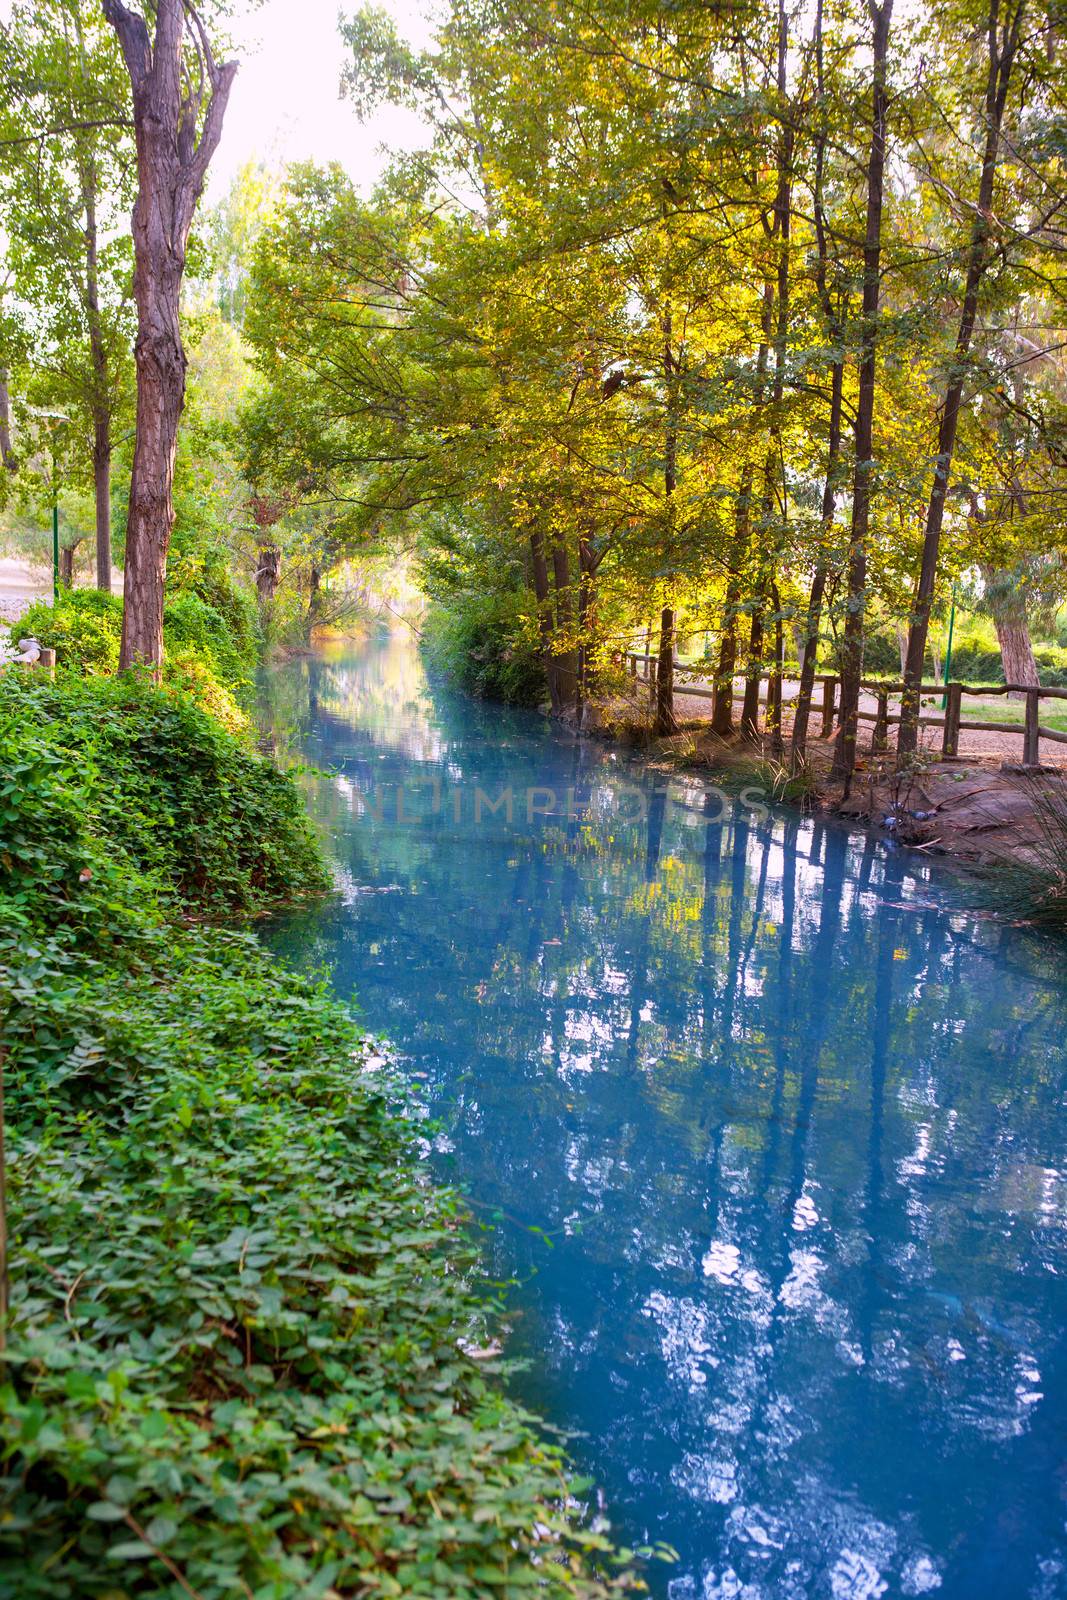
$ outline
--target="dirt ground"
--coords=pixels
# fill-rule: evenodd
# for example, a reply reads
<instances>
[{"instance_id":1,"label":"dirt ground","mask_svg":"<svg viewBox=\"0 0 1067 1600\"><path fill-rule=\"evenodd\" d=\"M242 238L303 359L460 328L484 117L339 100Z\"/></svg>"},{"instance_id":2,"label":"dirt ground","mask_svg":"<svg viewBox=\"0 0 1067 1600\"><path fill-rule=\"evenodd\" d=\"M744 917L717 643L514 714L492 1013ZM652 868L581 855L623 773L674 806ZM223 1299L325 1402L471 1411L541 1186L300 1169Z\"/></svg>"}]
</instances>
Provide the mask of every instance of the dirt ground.
<instances>
[{"instance_id":1,"label":"dirt ground","mask_svg":"<svg viewBox=\"0 0 1067 1600\"><path fill-rule=\"evenodd\" d=\"M940 756L941 729L929 729L926 751L908 778L894 775L892 758L870 756L869 748L861 749L849 795L843 796L841 783L830 779L833 741L809 738L809 785L802 802L865 823L913 847L953 856L977 866L1043 854L1046 838L1047 796L1052 795L1067 814L1067 746L1043 742L1041 772L1021 769L1022 739L1006 734L974 732L961 741L961 755L948 761ZM685 766L743 774L761 763L776 772L779 765L765 740L757 748L735 735L724 741L709 729L710 701L682 694L675 696L675 708L683 730L673 738L651 742L649 755ZM642 692L612 714L639 723L646 715L647 696ZM863 724L868 747L870 724Z\"/></svg>"},{"instance_id":2,"label":"dirt ground","mask_svg":"<svg viewBox=\"0 0 1067 1600\"><path fill-rule=\"evenodd\" d=\"M38 599L50 599L52 592L52 571L50 565L35 564L21 558L0 557L0 626L10 626ZM117 569L112 570L112 586L115 593L122 593L122 573Z\"/></svg>"},{"instance_id":3,"label":"dirt ground","mask_svg":"<svg viewBox=\"0 0 1067 1600\"><path fill-rule=\"evenodd\" d=\"M1018 734L968 729L966 719L960 723L960 757L1018 763L1023 759L1023 728L1020 722ZM687 695L683 692L675 695L676 715L685 722L706 721L710 718L710 701L702 697ZM1067 744L1042 739L1040 749L1042 763L1067 769ZM1004 699L964 699L965 709L981 710L983 720L1002 720ZM939 759L942 735L941 728L920 729L925 750ZM875 697L864 694L859 709L873 713L877 707ZM859 743L869 745L873 724L862 723ZM788 699L784 705L785 732L788 739L789 723ZM940 714L940 700L925 707L932 714ZM820 723L821 715L817 707L811 719L816 728ZM1055 702L1057 709L1067 710L1067 701Z\"/></svg>"}]
</instances>

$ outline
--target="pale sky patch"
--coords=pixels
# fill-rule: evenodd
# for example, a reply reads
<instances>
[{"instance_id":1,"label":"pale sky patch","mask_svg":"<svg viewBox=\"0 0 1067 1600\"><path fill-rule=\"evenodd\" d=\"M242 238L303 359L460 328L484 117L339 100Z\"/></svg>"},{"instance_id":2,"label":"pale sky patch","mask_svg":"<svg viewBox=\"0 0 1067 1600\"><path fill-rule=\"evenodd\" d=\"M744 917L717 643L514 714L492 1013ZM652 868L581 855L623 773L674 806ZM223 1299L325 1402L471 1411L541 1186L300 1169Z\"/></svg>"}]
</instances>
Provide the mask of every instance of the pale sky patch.
<instances>
[{"instance_id":1,"label":"pale sky patch","mask_svg":"<svg viewBox=\"0 0 1067 1600\"><path fill-rule=\"evenodd\" d=\"M355 10L332 0L269 0L231 25L240 66L233 89L222 138L208 177L208 200L219 200L242 165L251 160L262 160L274 167L293 160L340 161L363 193L370 190L386 163L386 149L414 149L426 142L426 131L414 114L395 107L382 107L365 123L360 123L338 90L345 48L338 32L338 10ZM418 46L431 40L430 0L377 0L395 18L401 35Z\"/></svg>"}]
</instances>

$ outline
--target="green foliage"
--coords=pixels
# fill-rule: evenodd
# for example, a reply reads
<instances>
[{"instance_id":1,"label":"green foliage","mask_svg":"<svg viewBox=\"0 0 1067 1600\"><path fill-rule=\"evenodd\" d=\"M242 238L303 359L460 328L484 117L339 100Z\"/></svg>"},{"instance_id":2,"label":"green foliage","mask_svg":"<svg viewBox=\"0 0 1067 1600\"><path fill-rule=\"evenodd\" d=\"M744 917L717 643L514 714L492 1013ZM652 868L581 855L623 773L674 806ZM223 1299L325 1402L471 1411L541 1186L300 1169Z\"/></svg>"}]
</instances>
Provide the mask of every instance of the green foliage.
<instances>
[{"instance_id":1,"label":"green foliage","mask_svg":"<svg viewBox=\"0 0 1067 1600\"><path fill-rule=\"evenodd\" d=\"M40 600L25 612L19 622L19 635L37 639L42 646L56 650L57 665L91 673L108 673L117 670L122 621L122 600L118 596L95 589L62 590L55 605Z\"/></svg>"},{"instance_id":2,"label":"green foliage","mask_svg":"<svg viewBox=\"0 0 1067 1600\"><path fill-rule=\"evenodd\" d=\"M55 751L78 773L78 793L69 795L69 811L93 837L106 839L138 871L153 872L189 910L216 913L253 912L274 901L326 885L317 853L295 789L289 779L180 691L157 691L137 675L83 679L63 674L55 684L43 674L6 673L0 680L0 715L9 739L34 738L41 749Z\"/></svg>"},{"instance_id":3,"label":"green foliage","mask_svg":"<svg viewBox=\"0 0 1067 1600\"><path fill-rule=\"evenodd\" d=\"M423 642L431 667L450 676L469 693L522 706L534 706L547 699L548 691L537 637L528 617L523 615L520 596L512 595L479 597L468 593L457 593L432 607L423 630Z\"/></svg>"},{"instance_id":4,"label":"green foliage","mask_svg":"<svg viewBox=\"0 0 1067 1600\"><path fill-rule=\"evenodd\" d=\"M557 1452L540 1444L529 1418L504 1397L487 1361L486 1306L471 1286L476 1260L453 1199L424 1182L409 1121L397 1111L348 1014L317 985L275 964L250 937L166 920L176 892L192 908L244 905L296 888L294 854L303 854L302 888L320 881L311 846L294 834L294 792L188 704L132 681L28 678L9 673L0 683L0 1004L7 1058L11 1313L0 1407L0 1591L29 1599L194 1593L206 1600L236 1595L510 1596L522 1589L591 1599L632 1585L589 1575L612 1559L605 1535L582 1526Z\"/></svg>"},{"instance_id":5,"label":"green foliage","mask_svg":"<svg viewBox=\"0 0 1067 1600\"><path fill-rule=\"evenodd\" d=\"M203 584L209 594L214 592L227 608L224 613L194 590L172 594L164 609L165 679L187 690L234 732L246 727L246 720L234 696L246 688L255 666L258 642L253 604L235 588L208 581ZM43 646L55 648L58 667L88 674L111 674L117 671L122 627L122 600L117 596L91 589L63 590L56 606L40 602L25 612L18 628L21 636L34 636Z\"/></svg>"},{"instance_id":6,"label":"green foliage","mask_svg":"<svg viewBox=\"0 0 1067 1600\"><path fill-rule=\"evenodd\" d=\"M235 580L226 553L217 547L180 553L172 546L168 562L168 591L173 600L185 594L195 595L223 619L232 649L240 656L242 670L248 670L254 666L261 640L256 606L252 593Z\"/></svg>"}]
</instances>

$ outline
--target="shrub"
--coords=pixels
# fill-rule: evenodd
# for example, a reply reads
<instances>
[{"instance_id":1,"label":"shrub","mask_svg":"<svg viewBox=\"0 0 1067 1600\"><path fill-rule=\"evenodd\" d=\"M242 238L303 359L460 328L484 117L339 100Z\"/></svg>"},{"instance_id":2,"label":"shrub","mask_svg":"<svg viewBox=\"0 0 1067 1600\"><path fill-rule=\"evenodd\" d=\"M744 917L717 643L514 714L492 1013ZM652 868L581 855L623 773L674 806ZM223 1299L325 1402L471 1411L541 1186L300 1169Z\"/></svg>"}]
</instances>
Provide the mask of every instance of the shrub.
<instances>
[{"instance_id":1,"label":"shrub","mask_svg":"<svg viewBox=\"0 0 1067 1600\"><path fill-rule=\"evenodd\" d=\"M268 902L325 886L325 875L293 782L187 696L175 690L156 690L136 675L97 679L62 675L54 684L45 675L9 671L0 678L0 722L14 723L80 773L76 813L95 836L106 837L138 870L154 872L190 909L226 913L255 911Z\"/></svg>"},{"instance_id":2,"label":"shrub","mask_svg":"<svg viewBox=\"0 0 1067 1600\"><path fill-rule=\"evenodd\" d=\"M511 594L481 598L467 594L456 594L432 607L423 630L423 642L431 666L453 678L467 692L521 706L533 706L547 699L548 692L536 628L525 597Z\"/></svg>"},{"instance_id":3,"label":"shrub","mask_svg":"<svg viewBox=\"0 0 1067 1600\"><path fill-rule=\"evenodd\" d=\"M19 636L35 636L42 645L55 649L58 665L90 673L110 673L117 670L122 626L122 598L96 589L63 590L55 606L40 601L25 613L19 625ZM255 662L254 650L249 657L219 612L193 592L168 597L164 611L164 656L183 663L195 658L220 682L232 689L247 680Z\"/></svg>"},{"instance_id":4,"label":"shrub","mask_svg":"<svg viewBox=\"0 0 1067 1600\"><path fill-rule=\"evenodd\" d=\"M122 599L116 595L93 589L62 590L56 603L37 602L25 612L18 625L19 636L35 637L41 645L55 650L58 664L89 673L109 673L117 670L122 627Z\"/></svg>"},{"instance_id":5,"label":"shrub","mask_svg":"<svg viewBox=\"0 0 1067 1600\"><path fill-rule=\"evenodd\" d=\"M190 595L198 597L222 619L230 644L247 672L254 665L261 642L257 606L251 593L234 579L224 552L212 549L194 555L172 548L168 569L168 593L175 598Z\"/></svg>"}]
</instances>

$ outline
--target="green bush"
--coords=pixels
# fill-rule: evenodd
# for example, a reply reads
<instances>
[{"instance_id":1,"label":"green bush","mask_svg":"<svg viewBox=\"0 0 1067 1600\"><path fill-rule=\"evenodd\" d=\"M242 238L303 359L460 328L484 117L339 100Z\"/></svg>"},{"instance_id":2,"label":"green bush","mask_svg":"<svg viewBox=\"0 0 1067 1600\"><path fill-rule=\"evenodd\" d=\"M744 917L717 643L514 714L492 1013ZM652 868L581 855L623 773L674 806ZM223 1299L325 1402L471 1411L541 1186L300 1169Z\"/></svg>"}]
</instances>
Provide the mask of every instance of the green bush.
<instances>
[{"instance_id":1,"label":"green bush","mask_svg":"<svg viewBox=\"0 0 1067 1600\"><path fill-rule=\"evenodd\" d=\"M79 772L78 817L96 836L107 838L140 871L151 871L190 908L218 913L253 912L265 904L325 885L323 870L297 791L291 781L183 693L154 689L137 675L82 679L63 673L54 684L45 674L10 671L0 676L0 721L19 726L23 739L33 736L62 755Z\"/></svg>"},{"instance_id":2,"label":"green bush","mask_svg":"<svg viewBox=\"0 0 1067 1600\"><path fill-rule=\"evenodd\" d=\"M247 680L250 671L254 666L254 654L250 659L244 656L221 613L195 593L187 591L168 598L164 608L164 635L165 651L181 655L191 653L210 665L218 677L230 687Z\"/></svg>"},{"instance_id":3,"label":"green bush","mask_svg":"<svg viewBox=\"0 0 1067 1600\"><path fill-rule=\"evenodd\" d=\"M63 590L56 605L38 602L25 613L19 624L19 636L31 636L56 651L58 665L90 673L111 673L117 671L122 627L122 598L94 589ZM249 655L248 642L233 634L224 616L194 592L168 596L164 611L164 653L178 664L197 658L222 684L232 689L247 680L255 663L254 643Z\"/></svg>"},{"instance_id":4,"label":"green bush","mask_svg":"<svg viewBox=\"0 0 1067 1600\"><path fill-rule=\"evenodd\" d=\"M261 643L257 605L250 591L235 581L224 553L214 548L194 555L173 549L168 566L168 594L175 599L187 595L196 595L222 619L231 646L246 673L254 666Z\"/></svg>"},{"instance_id":5,"label":"green bush","mask_svg":"<svg viewBox=\"0 0 1067 1600\"><path fill-rule=\"evenodd\" d=\"M482 598L466 594L453 594L446 605L439 602L432 607L422 632L423 644L431 666L453 678L466 692L516 705L533 706L547 699L548 692L536 628L526 596L506 594Z\"/></svg>"},{"instance_id":6,"label":"green bush","mask_svg":"<svg viewBox=\"0 0 1067 1600\"><path fill-rule=\"evenodd\" d=\"M117 670L122 626L122 599L116 595L93 589L62 590L55 605L39 601L25 612L18 625L18 635L36 638L41 645L55 650L58 665L72 667L87 673L109 673Z\"/></svg>"},{"instance_id":7,"label":"green bush","mask_svg":"<svg viewBox=\"0 0 1067 1600\"><path fill-rule=\"evenodd\" d=\"M612 1558L604 1535L582 1527L558 1452L539 1443L532 1421L504 1396L487 1353L486 1305L471 1286L477 1263L454 1198L426 1184L409 1120L399 1113L346 1012L317 985L274 962L251 937L167 921L176 890L209 907L233 900L233 863L262 860L262 778L244 751L230 748L225 783L203 713L135 682L46 682L9 673L0 683L0 994L8 1129L11 1306L0 1403L0 1592L29 1600L99 1600L193 1593L205 1600L351 1594L410 1597L604 1596L632 1585L590 1574ZM190 783L177 843L157 837L181 770ZM189 881L186 851L199 835L216 882Z\"/></svg>"}]
</instances>

